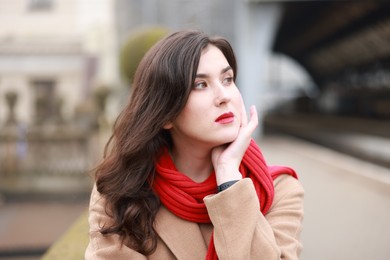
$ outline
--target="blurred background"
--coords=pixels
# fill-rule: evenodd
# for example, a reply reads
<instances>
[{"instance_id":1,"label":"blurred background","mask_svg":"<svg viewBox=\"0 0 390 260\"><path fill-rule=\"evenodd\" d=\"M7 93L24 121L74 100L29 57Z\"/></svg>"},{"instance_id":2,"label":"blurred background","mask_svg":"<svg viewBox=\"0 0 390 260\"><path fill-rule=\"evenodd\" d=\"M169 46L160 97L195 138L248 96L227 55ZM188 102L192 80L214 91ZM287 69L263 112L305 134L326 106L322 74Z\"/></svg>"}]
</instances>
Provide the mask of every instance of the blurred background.
<instances>
[{"instance_id":1,"label":"blurred background","mask_svg":"<svg viewBox=\"0 0 390 260\"><path fill-rule=\"evenodd\" d=\"M297 170L306 192L304 228L302 234L304 249L301 259L390 259L390 78L390 4L386 1L305 1L237 0L0 0L0 259L81 259L87 240L86 210L93 181L91 169L99 162L115 118L131 94L132 77L139 60L148 48L167 33L181 29L200 29L212 35L222 35L230 41L237 55L239 71L237 81L247 106L255 104L259 112L260 126L255 134L269 163L290 165Z\"/></svg>"}]
</instances>

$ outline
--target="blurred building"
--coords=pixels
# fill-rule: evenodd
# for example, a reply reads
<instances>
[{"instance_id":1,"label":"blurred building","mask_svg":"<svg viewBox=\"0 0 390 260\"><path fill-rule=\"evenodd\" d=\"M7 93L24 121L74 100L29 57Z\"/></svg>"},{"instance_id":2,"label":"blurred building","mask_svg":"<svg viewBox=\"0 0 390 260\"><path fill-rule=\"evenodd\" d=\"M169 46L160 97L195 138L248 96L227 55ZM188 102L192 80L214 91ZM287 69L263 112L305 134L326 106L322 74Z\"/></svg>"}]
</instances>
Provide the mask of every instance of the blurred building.
<instances>
[{"instance_id":1,"label":"blurred building","mask_svg":"<svg viewBox=\"0 0 390 260\"><path fill-rule=\"evenodd\" d=\"M57 194L61 196L72 196L78 194L89 194L91 179L88 172L101 156L101 147L107 138L101 129L108 125L104 112L108 89L113 89L119 85L119 79L117 65L117 50L114 8L114 2L103 0L1 0L0 5L0 192L6 199L20 197L24 199L32 197L49 198Z\"/></svg>"},{"instance_id":2,"label":"blurred building","mask_svg":"<svg viewBox=\"0 0 390 260\"><path fill-rule=\"evenodd\" d=\"M0 125L4 124L8 113L4 96L9 92L16 92L18 97L15 109L17 121L24 124L31 124L38 118L49 120L62 115L65 120L73 117L76 107L86 101L96 87L103 85L111 86L117 84L118 78L117 73L116 50L113 5L113 1L95 0L1 0L0 6Z\"/></svg>"}]
</instances>

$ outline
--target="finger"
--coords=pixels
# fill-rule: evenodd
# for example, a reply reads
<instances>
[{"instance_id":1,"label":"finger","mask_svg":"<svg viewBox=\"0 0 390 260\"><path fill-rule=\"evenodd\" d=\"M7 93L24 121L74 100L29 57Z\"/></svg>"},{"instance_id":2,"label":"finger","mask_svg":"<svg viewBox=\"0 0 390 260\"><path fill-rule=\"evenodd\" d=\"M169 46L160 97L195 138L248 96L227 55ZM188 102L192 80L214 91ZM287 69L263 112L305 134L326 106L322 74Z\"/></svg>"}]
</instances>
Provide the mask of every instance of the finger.
<instances>
[{"instance_id":1,"label":"finger","mask_svg":"<svg viewBox=\"0 0 390 260\"><path fill-rule=\"evenodd\" d=\"M234 140L235 146L235 148L240 150L245 151L250 142L251 136L258 125L258 116L257 112L256 107L252 105L250 108L250 120L247 124L246 126L241 126L240 132L239 133L235 141Z\"/></svg>"},{"instance_id":2,"label":"finger","mask_svg":"<svg viewBox=\"0 0 390 260\"><path fill-rule=\"evenodd\" d=\"M250 108L250 119L246 127L246 128L248 132L250 136L258 126L258 116L256 108L253 104Z\"/></svg>"},{"instance_id":3,"label":"finger","mask_svg":"<svg viewBox=\"0 0 390 260\"><path fill-rule=\"evenodd\" d=\"M256 128L258 124L258 116L256 107L253 104L250 108L250 119L249 124L250 124Z\"/></svg>"}]
</instances>

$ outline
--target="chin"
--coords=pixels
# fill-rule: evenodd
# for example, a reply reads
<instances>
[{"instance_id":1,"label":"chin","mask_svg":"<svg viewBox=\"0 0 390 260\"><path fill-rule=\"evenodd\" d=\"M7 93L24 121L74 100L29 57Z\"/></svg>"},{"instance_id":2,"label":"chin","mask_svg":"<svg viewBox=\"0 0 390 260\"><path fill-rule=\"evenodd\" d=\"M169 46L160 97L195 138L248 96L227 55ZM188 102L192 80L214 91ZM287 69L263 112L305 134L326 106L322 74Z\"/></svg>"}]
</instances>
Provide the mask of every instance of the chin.
<instances>
[{"instance_id":1,"label":"chin","mask_svg":"<svg viewBox=\"0 0 390 260\"><path fill-rule=\"evenodd\" d=\"M224 144L233 142L237 137L238 135L238 131L234 131L236 132L225 133L227 134L221 135L221 145Z\"/></svg>"}]
</instances>

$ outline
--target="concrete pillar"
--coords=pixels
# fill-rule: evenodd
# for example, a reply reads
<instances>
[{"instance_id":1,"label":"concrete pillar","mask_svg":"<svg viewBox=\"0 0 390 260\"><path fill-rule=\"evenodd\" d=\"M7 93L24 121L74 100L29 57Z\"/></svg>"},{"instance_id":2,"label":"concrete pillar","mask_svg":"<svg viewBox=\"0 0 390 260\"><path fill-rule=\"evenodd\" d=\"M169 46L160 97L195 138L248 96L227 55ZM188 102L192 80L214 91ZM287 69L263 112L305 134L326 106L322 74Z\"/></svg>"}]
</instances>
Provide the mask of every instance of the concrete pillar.
<instances>
[{"instance_id":1,"label":"concrete pillar","mask_svg":"<svg viewBox=\"0 0 390 260\"><path fill-rule=\"evenodd\" d=\"M235 36L235 51L237 56L238 66L238 74L237 85L240 89L247 109L252 105L256 105L259 116L259 126L253 136L257 138L262 136L263 132L262 120L263 116L263 108L261 102L261 95L265 88L268 70L268 58L274 34L275 33L281 12L281 6L277 3L256 3L242 0L236 2L235 15L236 19Z\"/></svg>"}]
</instances>

